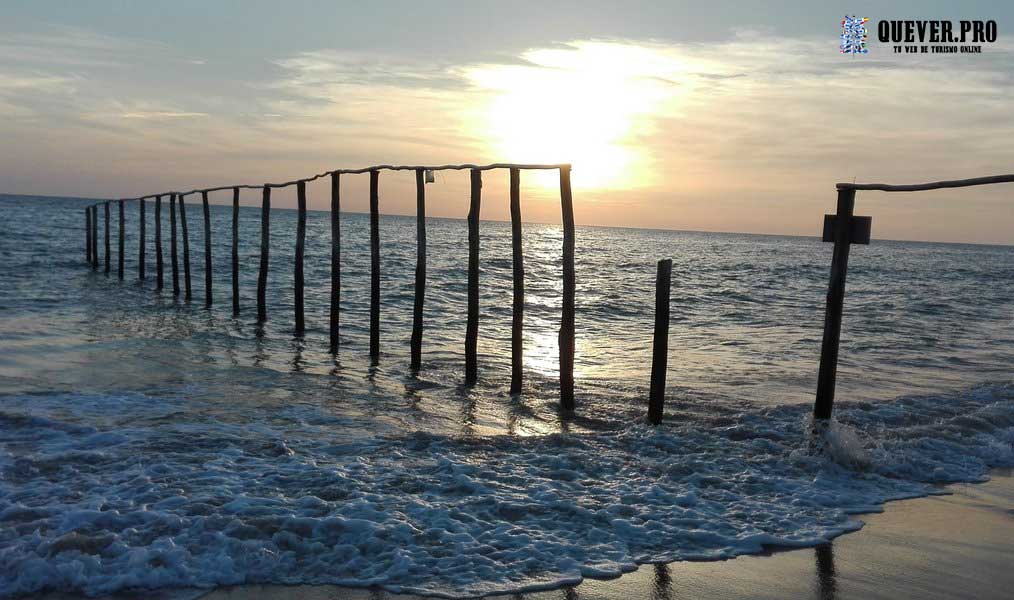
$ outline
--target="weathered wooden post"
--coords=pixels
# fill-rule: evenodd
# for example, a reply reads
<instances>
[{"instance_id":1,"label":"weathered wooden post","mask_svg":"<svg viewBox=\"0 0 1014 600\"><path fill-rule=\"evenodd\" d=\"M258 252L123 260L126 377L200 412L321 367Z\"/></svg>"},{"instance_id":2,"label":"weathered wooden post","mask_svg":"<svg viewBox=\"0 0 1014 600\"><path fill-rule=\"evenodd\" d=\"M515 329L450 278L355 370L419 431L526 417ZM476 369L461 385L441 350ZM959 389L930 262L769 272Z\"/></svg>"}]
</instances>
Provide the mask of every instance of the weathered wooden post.
<instances>
[{"instance_id":1,"label":"weathered wooden post","mask_svg":"<svg viewBox=\"0 0 1014 600\"><path fill-rule=\"evenodd\" d=\"M91 262L93 270L97 270L99 265L98 252L98 209L97 204L91 206L92 220L91 218L93 244L92 245L92 253Z\"/></svg>"},{"instance_id":2,"label":"weathered wooden post","mask_svg":"<svg viewBox=\"0 0 1014 600\"><path fill-rule=\"evenodd\" d=\"M107 276L110 272L111 263L110 224L110 210L109 201L103 203L104 211L104 271Z\"/></svg>"},{"instance_id":3,"label":"weathered wooden post","mask_svg":"<svg viewBox=\"0 0 1014 600\"><path fill-rule=\"evenodd\" d=\"M138 226L139 230L138 255L138 279L143 282L146 277L145 269L146 265L146 217L145 212L146 202L144 198L138 199L139 213Z\"/></svg>"},{"instance_id":4,"label":"weathered wooden post","mask_svg":"<svg viewBox=\"0 0 1014 600\"><path fill-rule=\"evenodd\" d=\"M202 198L204 225L205 270L205 306L209 308L212 306L212 257L210 211L207 191L201 191Z\"/></svg>"},{"instance_id":5,"label":"weathered wooden post","mask_svg":"<svg viewBox=\"0 0 1014 600\"><path fill-rule=\"evenodd\" d=\"M375 362L379 357L380 352L379 345L380 307L380 259L379 236L379 172L375 170L370 170L370 236L371 258L371 286L370 309L370 356Z\"/></svg>"},{"instance_id":6,"label":"weathered wooden post","mask_svg":"<svg viewBox=\"0 0 1014 600\"><path fill-rule=\"evenodd\" d=\"M184 194L180 194L178 197L179 214L182 232L183 267L184 271L184 298L188 303L191 299L192 295L189 243L188 223L185 206Z\"/></svg>"},{"instance_id":7,"label":"weathered wooden post","mask_svg":"<svg viewBox=\"0 0 1014 600\"><path fill-rule=\"evenodd\" d=\"M155 223L156 269L157 274L156 287L157 290L162 290L164 285L164 273L163 254L161 232L161 219L162 195L156 196L155 213Z\"/></svg>"},{"instance_id":8,"label":"weathered wooden post","mask_svg":"<svg viewBox=\"0 0 1014 600\"><path fill-rule=\"evenodd\" d=\"M656 425L662 422L663 415L667 368L668 340L670 317L670 299L672 259L664 259L657 262L656 292L655 297L655 315L652 362L649 397L648 419L651 424Z\"/></svg>"},{"instance_id":9,"label":"weathered wooden post","mask_svg":"<svg viewBox=\"0 0 1014 600\"><path fill-rule=\"evenodd\" d=\"M421 350L423 331L423 314L426 280L426 222L424 169L416 169L415 173L417 197L417 250L414 287L413 328L410 342L411 360L410 368L415 372L421 367Z\"/></svg>"},{"instance_id":10,"label":"weathered wooden post","mask_svg":"<svg viewBox=\"0 0 1014 600\"><path fill-rule=\"evenodd\" d=\"M838 189L836 215L824 215L823 242L834 242L829 288L826 299L826 310L814 414L814 418L825 422L831 418L834 399L845 286L850 247L851 243L868 244L870 239L871 217L853 216L855 195L855 189Z\"/></svg>"},{"instance_id":11,"label":"weathered wooden post","mask_svg":"<svg viewBox=\"0 0 1014 600\"><path fill-rule=\"evenodd\" d=\"M569 165L559 170L562 214L563 238L563 292L561 325L558 337L560 358L560 385L561 405L564 410L573 410L575 406L574 391L575 323L575 227Z\"/></svg>"},{"instance_id":12,"label":"weathered wooden post","mask_svg":"<svg viewBox=\"0 0 1014 600\"><path fill-rule=\"evenodd\" d=\"M120 199L118 203L118 267L117 271L119 280L124 280L124 257L125 235L125 225L124 204L124 200Z\"/></svg>"},{"instance_id":13,"label":"weathered wooden post","mask_svg":"<svg viewBox=\"0 0 1014 600\"><path fill-rule=\"evenodd\" d=\"M239 315L240 311L239 292L239 256L238 252L239 234L239 201L240 191L238 187L233 187L232 212L231 267L232 300L233 312L234 316Z\"/></svg>"},{"instance_id":14,"label":"weathered wooden post","mask_svg":"<svg viewBox=\"0 0 1014 600\"><path fill-rule=\"evenodd\" d=\"M264 184L263 191L261 217L261 241L257 296L257 323L263 323L267 319L266 308L266 290L269 261L270 209L270 185Z\"/></svg>"},{"instance_id":15,"label":"weathered wooden post","mask_svg":"<svg viewBox=\"0 0 1014 600\"><path fill-rule=\"evenodd\" d=\"M86 260L89 264L91 263L92 249L91 216L91 210L89 206L88 208L85 208L86 222Z\"/></svg>"},{"instance_id":16,"label":"weathered wooden post","mask_svg":"<svg viewBox=\"0 0 1014 600\"><path fill-rule=\"evenodd\" d=\"M479 220L480 216L482 179L480 170L473 168L470 172L470 201L468 217L468 242L469 248L468 269L467 316L465 346L465 379L467 384L474 384L477 380L477 346L479 307L479 251L480 247L479 228Z\"/></svg>"},{"instance_id":17,"label":"weathered wooden post","mask_svg":"<svg viewBox=\"0 0 1014 600\"><path fill-rule=\"evenodd\" d=\"M172 290L173 296L179 296L180 291L179 280L179 269L177 247L176 205L176 193L170 194L170 229L171 247L170 251L171 259L172 285Z\"/></svg>"},{"instance_id":18,"label":"weathered wooden post","mask_svg":"<svg viewBox=\"0 0 1014 600\"><path fill-rule=\"evenodd\" d=\"M333 354L337 353L339 342L340 296L340 174L336 172L331 174L331 212L330 216L331 226L331 279L329 332L330 352Z\"/></svg>"},{"instance_id":19,"label":"weathered wooden post","mask_svg":"<svg viewBox=\"0 0 1014 600\"><path fill-rule=\"evenodd\" d=\"M512 369L510 394L519 394L522 389L523 337L524 285L524 273L522 243L522 232L520 198L520 186L519 169L515 167L510 167L510 207L512 239L513 287L513 307L511 341L511 361Z\"/></svg>"},{"instance_id":20,"label":"weathered wooden post","mask_svg":"<svg viewBox=\"0 0 1014 600\"><path fill-rule=\"evenodd\" d=\"M306 190L304 181L298 181L297 186L297 227L294 272L294 300L295 322L295 332L296 336L302 336L305 331L304 292L304 255L306 220Z\"/></svg>"}]
</instances>

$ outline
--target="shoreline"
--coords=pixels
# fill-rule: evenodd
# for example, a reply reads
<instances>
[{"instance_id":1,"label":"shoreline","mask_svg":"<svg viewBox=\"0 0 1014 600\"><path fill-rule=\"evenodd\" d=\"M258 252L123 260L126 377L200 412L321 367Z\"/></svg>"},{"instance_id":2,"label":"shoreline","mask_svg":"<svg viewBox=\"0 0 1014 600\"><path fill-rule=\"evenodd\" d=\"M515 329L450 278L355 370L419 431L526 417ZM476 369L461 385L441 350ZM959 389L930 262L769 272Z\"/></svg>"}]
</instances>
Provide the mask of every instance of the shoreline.
<instances>
[{"instance_id":1,"label":"shoreline","mask_svg":"<svg viewBox=\"0 0 1014 600\"><path fill-rule=\"evenodd\" d=\"M1014 478L1014 469L991 469L989 482L944 485L940 494L886 502L882 511L858 515L865 524L861 529L838 536L829 543L809 548L771 548L763 552L718 561L687 561L644 565L619 577L607 579L586 578L579 584L534 592L497 594L489 597L525 598L530 600L575 599L624 600L628 598L783 598L814 597L822 599L973 598L981 599L1008 598L1014 582ZM417 600L434 597L392 593L379 588L355 588L332 585L273 585L250 584L206 590L178 589L127 592L103 597L107 600L155 599L160 600ZM81 595L51 592L37 597L47 600L80 600Z\"/></svg>"}]
</instances>

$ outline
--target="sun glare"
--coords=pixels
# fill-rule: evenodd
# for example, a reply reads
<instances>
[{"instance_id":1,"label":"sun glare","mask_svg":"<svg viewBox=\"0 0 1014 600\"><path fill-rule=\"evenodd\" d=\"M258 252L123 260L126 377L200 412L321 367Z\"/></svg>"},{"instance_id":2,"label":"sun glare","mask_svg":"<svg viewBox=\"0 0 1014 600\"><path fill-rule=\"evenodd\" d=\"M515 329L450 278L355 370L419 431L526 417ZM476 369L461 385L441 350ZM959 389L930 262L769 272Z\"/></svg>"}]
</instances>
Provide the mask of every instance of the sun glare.
<instances>
[{"instance_id":1,"label":"sun glare","mask_svg":"<svg viewBox=\"0 0 1014 600\"><path fill-rule=\"evenodd\" d=\"M637 187L651 183L650 159L642 148L643 137L651 131L653 120L676 95L677 87L671 78L683 71L683 66L672 57L650 48L618 43L588 42L569 45L563 48L534 50L524 53L522 65L488 65L470 69L466 75L476 87L491 92L491 97L478 118L477 127L484 138L489 140L494 154L517 162L573 163L573 183L575 187L604 189ZM541 182L548 186L558 185L553 173L544 173Z\"/></svg>"}]
</instances>

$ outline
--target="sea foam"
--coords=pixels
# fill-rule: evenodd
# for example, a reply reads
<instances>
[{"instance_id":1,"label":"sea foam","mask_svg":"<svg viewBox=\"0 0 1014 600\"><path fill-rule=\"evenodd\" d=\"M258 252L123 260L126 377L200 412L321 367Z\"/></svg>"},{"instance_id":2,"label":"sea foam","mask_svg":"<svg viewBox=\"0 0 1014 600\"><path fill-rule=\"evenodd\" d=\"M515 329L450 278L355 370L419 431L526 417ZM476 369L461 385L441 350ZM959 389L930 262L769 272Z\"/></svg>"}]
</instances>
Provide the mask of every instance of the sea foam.
<instances>
[{"instance_id":1,"label":"sea foam","mask_svg":"<svg viewBox=\"0 0 1014 600\"><path fill-rule=\"evenodd\" d=\"M541 589L631 571L638 563L731 557L771 546L813 546L863 525L854 515L880 509L885 501L940 492L938 483L982 480L990 467L1014 465L1014 385L994 384L947 396L907 398L879 404L841 404L823 454L810 452L805 406L748 409L720 425L703 421L670 422L656 429L637 424L619 431L536 436L453 436L418 433L353 440L328 435L335 422L305 414L298 429L263 419L254 424L205 417L193 422L170 418L186 401L142 396L58 394L5 397L0 419L0 595L9 597L51 589L95 595L133 588L202 587L246 583L378 585L390 590L453 596Z\"/></svg>"}]
</instances>

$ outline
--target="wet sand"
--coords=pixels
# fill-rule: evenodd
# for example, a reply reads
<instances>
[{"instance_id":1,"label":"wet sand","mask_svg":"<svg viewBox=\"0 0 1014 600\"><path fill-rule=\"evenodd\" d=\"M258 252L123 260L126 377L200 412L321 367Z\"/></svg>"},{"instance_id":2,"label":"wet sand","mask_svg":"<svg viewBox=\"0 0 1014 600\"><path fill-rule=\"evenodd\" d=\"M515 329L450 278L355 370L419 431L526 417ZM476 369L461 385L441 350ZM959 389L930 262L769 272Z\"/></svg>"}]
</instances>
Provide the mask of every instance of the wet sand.
<instances>
[{"instance_id":1,"label":"wet sand","mask_svg":"<svg viewBox=\"0 0 1014 600\"><path fill-rule=\"evenodd\" d=\"M612 580L586 580L579 585L550 591L510 596L530 600L566 599L603 600L715 598L730 599L782 598L855 599L944 598L997 599L1014 597L1014 469L991 472L992 480L984 484L957 484L945 488L950 494L888 503L883 513L862 515L866 527L818 548L778 551L717 562L682 562L663 565L645 565L636 571ZM419 596L392 594L374 589L355 589L332 586L275 586L245 585L209 591L183 590L118 594L114 600L154 599L170 600L409 600ZM45 600L68 600L78 597L61 594L48 594Z\"/></svg>"},{"instance_id":2,"label":"wet sand","mask_svg":"<svg viewBox=\"0 0 1014 600\"><path fill-rule=\"evenodd\" d=\"M867 525L858 532L847 534L822 547L740 557L718 562L688 562L643 566L638 570L613 580L588 580L571 588L513 596L530 600L569 599L605 600L711 598L797 598L842 599L955 598L997 599L1014 597L1014 470L992 472L992 480L984 484L957 484L946 488L951 494L887 503L884 512L860 517ZM220 589L203 596L201 600L344 600L373 599L406 600L415 596L389 594L374 590L359 590L328 586L241 586Z\"/></svg>"}]
</instances>

